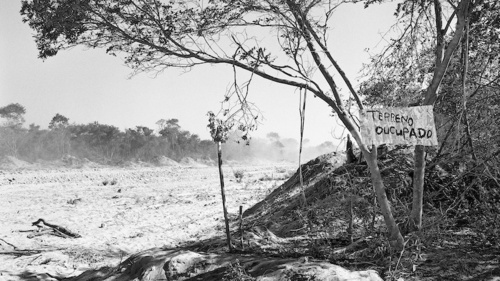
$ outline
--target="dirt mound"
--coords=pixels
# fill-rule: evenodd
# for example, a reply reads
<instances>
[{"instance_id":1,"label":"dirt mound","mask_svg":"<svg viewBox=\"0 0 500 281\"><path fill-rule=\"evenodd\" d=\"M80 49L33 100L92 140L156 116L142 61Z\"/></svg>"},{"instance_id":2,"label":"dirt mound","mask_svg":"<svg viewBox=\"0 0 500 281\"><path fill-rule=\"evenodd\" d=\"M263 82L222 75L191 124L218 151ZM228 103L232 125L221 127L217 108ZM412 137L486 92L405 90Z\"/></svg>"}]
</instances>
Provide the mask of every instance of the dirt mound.
<instances>
[{"instance_id":1,"label":"dirt mound","mask_svg":"<svg viewBox=\"0 0 500 281\"><path fill-rule=\"evenodd\" d=\"M202 164L209 166L216 166L217 164L217 162L216 161L209 158L207 159L197 159L196 161Z\"/></svg>"},{"instance_id":2,"label":"dirt mound","mask_svg":"<svg viewBox=\"0 0 500 281\"><path fill-rule=\"evenodd\" d=\"M181 166L179 163L167 157L162 155L163 156L155 156L152 160L153 163L160 166L172 166L176 167L177 166Z\"/></svg>"},{"instance_id":3,"label":"dirt mound","mask_svg":"<svg viewBox=\"0 0 500 281\"><path fill-rule=\"evenodd\" d=\"M180 163L185 166L194 167L205 167L208 165L199 162L190 157L185 157L181 159Z\"/></svg>"},{"instance_id":4,"label":"dirt mound","mask_svg":"<svg viewBox=\"0 0 500 281\"><path fill-rule=\"evenodd\" d=\"M328 153L308 162L302 166L304 187L307 203L307 218L299 211L301 203L301 185L298 171L283 184L274 190L263 200L245 211L244 215L251 224L264 226L280 237L289 237L306 233L306 230L312 231L311 227L315 227L319 230L332 229L337 233L347 230L347 203L354 200L356 216L368 221L368 216L375 213L373 204L374 196L371 184L369 171L366 162L347 164L342 165L344 160L343 156L335 153ZM400 200L408 197L411 192L411 178L409 174L413 166L413 160L410 154L400 149L391 151L380 156L379 166L385 181L386 189L389 199L396 199Z\"/></svg>"},{"instance_id":5,"label":"dirt mound","mask_svg":"<svg viewBox=\"0 0 500 281\"><path fill-rule=\"evenodd\" d=\"M32 166L32 164L28 162L21 160L13 156L6 156L1 160L0 165L0 169L4 169L8 170L15 169L19 169L28 168Z\"/></svg>"}]
</instances>

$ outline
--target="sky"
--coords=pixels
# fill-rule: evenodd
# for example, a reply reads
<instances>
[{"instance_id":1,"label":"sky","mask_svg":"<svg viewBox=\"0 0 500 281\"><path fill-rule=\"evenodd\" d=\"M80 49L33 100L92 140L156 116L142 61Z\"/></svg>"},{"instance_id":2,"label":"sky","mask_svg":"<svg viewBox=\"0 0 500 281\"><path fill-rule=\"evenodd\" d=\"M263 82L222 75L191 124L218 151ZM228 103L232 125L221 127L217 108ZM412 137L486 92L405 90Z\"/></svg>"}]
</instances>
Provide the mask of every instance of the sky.
<instances>
[{"instance_id":1,"label":"sky","mask_svg":"<svg viewBox=\"0 0 500 281\"><path fill-rule=\"evenodd\" d=\"M58 113L69 118L70 123L83 124L94 122L115 126L123 130L143 125L156 130L156 122L161 119L177 118L182 129L198 134L202 139L209 139L207 111L219 111L226 90L232 81L232 71L226 67L214 66L201 66L188 71L177 69L169 69L156 76L152 74L140 74L130 77L131 71L120 58L107 55L103 49L86 49L80 46L60 53L44 61L39 59L32 31L27 24L22 23L20 14L21 0L2 0L0 11L0 108L14 102L26 107L25 126L32 123L47 128L51 119ZM374 5L365 10L362 4L348 4L335 11L329 44L334 56L355 85L363 63L367 63L369 56L365 49L380 47L383 43L382 36L394 22L394 4ZM294 88L275 84L258 78L252 86L249 99L257 105L264 117L253 137L264 137L271 132L277 132L281 138L300 138L299 96ZM306 111L304 137L315 145L328 141L336 143L342 136L343 129L331 115L331 109L319 99L308 97Z\"/></svg>"}]
</instances>

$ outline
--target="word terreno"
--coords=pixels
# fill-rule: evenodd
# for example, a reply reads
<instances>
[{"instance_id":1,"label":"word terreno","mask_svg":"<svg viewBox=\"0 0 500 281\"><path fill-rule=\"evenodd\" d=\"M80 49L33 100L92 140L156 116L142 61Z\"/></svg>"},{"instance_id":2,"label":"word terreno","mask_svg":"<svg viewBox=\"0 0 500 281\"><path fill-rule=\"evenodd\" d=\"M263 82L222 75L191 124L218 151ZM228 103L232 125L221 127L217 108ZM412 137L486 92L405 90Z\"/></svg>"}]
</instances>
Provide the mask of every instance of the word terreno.
<instances>
[{"instance_id":1,"label":"word terreno","mask_svg":"<svg viewBox=\"0 0 500 281\"><path fill-rule=\"evenodd\" d=\"M366 113L371 113L373 119L377 118L378 120L388 122L402 123L406 123L410 126L414 126L413 125L414 122L412 117L390 112L383 112L376 110L366 110Z\"/></svg>"}]
</instances>

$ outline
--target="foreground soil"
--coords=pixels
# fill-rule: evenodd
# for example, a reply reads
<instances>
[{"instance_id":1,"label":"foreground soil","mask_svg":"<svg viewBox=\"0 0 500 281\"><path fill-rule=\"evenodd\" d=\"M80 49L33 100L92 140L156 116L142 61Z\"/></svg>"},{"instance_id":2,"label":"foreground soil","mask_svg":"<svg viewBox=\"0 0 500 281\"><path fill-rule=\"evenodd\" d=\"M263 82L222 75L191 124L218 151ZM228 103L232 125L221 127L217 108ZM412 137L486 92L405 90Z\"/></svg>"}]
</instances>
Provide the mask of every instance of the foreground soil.
<instances>
[{"instance_id":1,"label":"foreground soil","mask_svg":"<svg viewBox=\"0 0 500 281\"><path fill-rule=\"evenodd\" d=\"M1 172L0 178L0 253L0 280L55 280L48 276L74 276L86 270L107 266L115 266L134 253L156 247L172 248L222 236L223 221L218 170L214 167L146 167L136 166L124 168L94 167L75 169L68 168L32 169L20 169ZM247 167L227 165L224 169L228 210L233 220L237 218L240 205L245 209L262 199L274 188L282 183L297 167L287 163ZM51 235L36 236L37 227L31 225L40 218L79 234L81 238L72 239ZM234 176L234 171L242 171L245 177L239 183ZM16 250L27 250L36 251L22 255L10 254Z\"/></svg>"},{"instance_id":2,"label":"foreground soil","mask_svg":"<svg viewBox=\"0 0 500 281\"><path fill-rule=\"evenodd\" d=\"M221 280L382 280L380 276L387 280L500 280L500 250L496 242L481 238L481 230L468 225L456 225L453 220L427 212L426 221L432 226L421 233L407 233L405 251L396 253L388 249L380 216L370 218L377 227L371 228L362 223L371 205L362 200L353 205L358 221L354 224L353 240L348 239L346 199L355 187L371 196L366 165L359 163L343 165L343 158L334 153L314 159L303 166L304 189L308 202L304 207L300 202L300 182L295 166L286 163L256 166L225 166L226 192L235 252L228 253L225 241L217 167L145 167L135 166L122 169L92 166L79 169L19 170L1 174L0 181L0 280ZM388 192L396 194L404 184L407 168L412 166L410 158L401 153L387 156L381 165L388 174ZM65 227L82 237L73 239L50 235L39 235L32 223L40 218ZM242 231L238 231L238 212L240 205L245 210ZM396 196L403 199L407 194L400 192ZM241 181L234 177L244 175Z\"/></svg>"}]
</instances>

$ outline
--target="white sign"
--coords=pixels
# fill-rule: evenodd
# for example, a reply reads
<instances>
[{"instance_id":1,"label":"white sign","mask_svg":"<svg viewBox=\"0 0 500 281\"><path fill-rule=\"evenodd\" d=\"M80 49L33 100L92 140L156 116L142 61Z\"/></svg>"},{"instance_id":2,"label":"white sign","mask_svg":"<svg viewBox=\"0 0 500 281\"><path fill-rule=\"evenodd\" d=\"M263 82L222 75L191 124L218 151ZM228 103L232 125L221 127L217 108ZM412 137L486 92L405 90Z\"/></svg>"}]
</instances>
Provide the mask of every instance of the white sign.
<instances>
[{"instance_id":1,"label":"white sign","mask_svg":"<svg viewBox=\"0 0 500 281\"><path fill-rule=\"evenodd\" d=\"M361 135L364 141L367 145L396 144L424 145L427 146L438 145L433 113L433 106L417 106L419 107L395 108L381 108L365 109L360 111L361 129Z\"/></svg>"}]
</instances>

